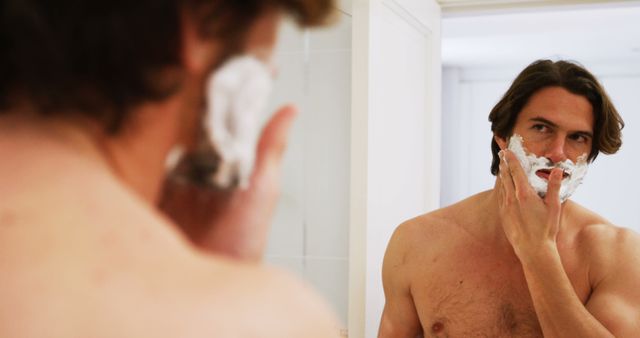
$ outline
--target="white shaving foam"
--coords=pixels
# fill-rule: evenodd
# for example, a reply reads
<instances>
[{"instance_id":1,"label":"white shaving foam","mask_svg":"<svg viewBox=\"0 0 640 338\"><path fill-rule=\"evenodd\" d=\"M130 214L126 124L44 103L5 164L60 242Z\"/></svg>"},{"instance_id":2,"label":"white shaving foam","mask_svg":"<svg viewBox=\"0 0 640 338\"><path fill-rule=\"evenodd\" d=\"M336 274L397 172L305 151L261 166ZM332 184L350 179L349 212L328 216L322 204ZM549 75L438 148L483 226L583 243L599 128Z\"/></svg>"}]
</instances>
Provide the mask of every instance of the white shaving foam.
<instances>
[{"instance_id":1,"label":"white shaving foam","mask_svg":"<svg viewBox=\"0 0 640 338\"><path fill-rule=\"evenodd\" d=\"M165 160L165 169L167 173L174 171L185 152L183 147L180 145L175 145L169 152Z\"/></svg>"},{"instance_id":2,"label":"white shaving foam","mask_svg":"<svg viewBox=\"0 0 640 338\"><path fill-rule=\"evenodd\" d=\"M575 164L569 159L559 163L553 163L548 159L543 157L539 157L527 151L523 145L523 138L519 135L515 134L509 139L508 149L512 151L518 159L528 178L529 182L539 196L543 197L547 194L548 181L536 175L537 170L559 168L569 175L562 180L559 194L561 202L565 202L575 191L582 182L587 172L588 166L586 153L577 158L577 163Z\"/></svg>"},{"instance_id":3,"label":"white shaving foam","mask_svg":"<svg viewBox=\"0 0 640 338\"><path fill-rule=\"evenodd\" d=\"M213 177L213 182L220 187L226 188L237 182L240 188L247 188L254 167L256 150L259 134L265 119L264 112L271 90L273 81L270 69L263 62L252 56L247 55L234 58L228 61L210 77L207 90L209 104L206 123L212 144L219 155L221 161L217 170Z\"/></svg>"}]
</instances>

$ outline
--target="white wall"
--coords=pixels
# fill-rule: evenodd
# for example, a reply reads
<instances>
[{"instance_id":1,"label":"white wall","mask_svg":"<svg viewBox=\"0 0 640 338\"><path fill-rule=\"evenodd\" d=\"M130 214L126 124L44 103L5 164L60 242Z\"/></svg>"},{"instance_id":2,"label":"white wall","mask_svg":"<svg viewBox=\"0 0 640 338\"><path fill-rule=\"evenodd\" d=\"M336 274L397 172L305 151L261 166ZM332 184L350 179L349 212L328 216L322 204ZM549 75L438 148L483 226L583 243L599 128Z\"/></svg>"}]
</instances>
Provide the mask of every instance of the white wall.
<instances>
[{"instance_id":1,"label":"white wall","mask_svg":"<svg viewBox=\"0 0 640 338\"><path fill-rule=\"evenodd\" d=\"M282 195L278 207L270 236L267 252L267 262L291 270L311 283L333 307L343 323L343 328L346 332L348 295L349 170L350 156L349 148L351 92L351 16L345 10L334 27L302 32L290 22L283 27L275 59L279 72L273 99L272 110L284 103L293 102L299 107L300 113L293 129L284 162Z\"/></svg>"},{"instance_id":2,"label":"white wall","mask_svg":"<svg viewBox=\"0 0 640 338\"><path fill-rule=\"evenodd\" d=\"M290 25L285 26L276 58L280 71L273 107L282 102L294 101L302 108L285 160L283 193L271 234L267 257L270 263L291 269L311 282L332 304L344 323L349 323L349 337L376 337L384 299L381 281L382 260L390 235L399 223L438 206L440 98L439 10L434 0L354 0L341 2L341 20L338 25L324 31L298 32Z\"/></svg>"},{"instance_id":3,"label":"white wall","mask_svg":"<svg viewBox=\"0 0 640 338\"><path fill-rule=\"evenodd\" d=\"M443 75L443 112L442 173L441 198L443 207L481 191L492 188L495 181L489 170L491 162L490 142L491 138L490 125L487 119L490 111L507 89L513 80L523 67L481 68L445 68ZM640 191L640 181L636 177L637 169L640 165L640 159L637 155L640 148L640 73L640 64L605 64L586 64L601 81L627 125L623 131L624 141L623 147L618 154L610 156L600 155L592 165L583 185L578 189L573 198L577 202L598 213L618 225L628 227L640 232L640 211L637 207L638 203L637 191Z\"/></svg>"},{"instance_id":4,"label":"white wall","mask_svg":"<svg viewBox=\"0 0 640 338\"><path fill-rule=\"evenodd\" d=\"M351 268L350 283L350 312L356 319L350 321L349 330L352 337L376 337L384 304L384 296L381 279L381 268L385 249L393 231L402 222L437 207L439 186L440 66L440 10L434 0L372 0L368 1L354 1L353 64L352 155L351 192L352 197L350 255Z\"/></svg>"}]
</instances>

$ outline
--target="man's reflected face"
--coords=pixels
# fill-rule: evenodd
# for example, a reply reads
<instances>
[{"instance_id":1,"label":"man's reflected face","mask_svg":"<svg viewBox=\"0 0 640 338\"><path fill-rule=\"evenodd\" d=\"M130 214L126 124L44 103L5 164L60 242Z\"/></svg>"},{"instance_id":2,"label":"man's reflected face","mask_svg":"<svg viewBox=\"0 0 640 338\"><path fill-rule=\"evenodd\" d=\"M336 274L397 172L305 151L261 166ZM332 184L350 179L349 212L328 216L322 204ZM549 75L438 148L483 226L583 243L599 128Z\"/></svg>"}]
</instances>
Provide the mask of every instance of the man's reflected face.
<instances>
[{"instance_id":1,"label":"man's reflected face","mask_svg":"<svg viewBox=\"0 0 640 338\"><path fill-rule=\"evenodd\" d=\"M542 198L546 195L550 175L553 168L561 168L564 172L560 193L560 198L563 202L572 195L575 190L581 183L587 171L587 158L592 146L594 119L591 106L587 99L582 96L573 94L560 87L548 87L534 93L519 115L512 134L509 140L509 149L514 153L521 163L531 185Z\"/></svg>"},{"instance_id":2,"label":"man's reflected face","mask_svg":"<svg viewBox=\"0 0 640 338\"><path fill-rule=\"evenodd\" d=\"M592 106L584 96L574 94L561 87L548 87L540 90L531 97L518 116L512 134L517 134L523 137L523 145L530 152L539 157L545 157L553 163L563 162L568 159L575 163L580 156L591 153L593 139L594 117ZM542 171L536 174L547 180L550 172Z\"/></svg>"}]
</instances>

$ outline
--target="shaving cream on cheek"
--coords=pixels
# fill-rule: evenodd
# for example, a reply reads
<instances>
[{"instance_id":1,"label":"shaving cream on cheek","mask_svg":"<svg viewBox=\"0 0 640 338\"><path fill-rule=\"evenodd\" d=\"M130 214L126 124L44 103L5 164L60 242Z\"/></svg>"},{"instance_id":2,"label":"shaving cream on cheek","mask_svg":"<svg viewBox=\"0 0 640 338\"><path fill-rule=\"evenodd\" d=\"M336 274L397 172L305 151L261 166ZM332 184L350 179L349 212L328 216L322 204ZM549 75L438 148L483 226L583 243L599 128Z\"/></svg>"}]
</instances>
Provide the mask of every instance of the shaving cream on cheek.
<instances>
[{"instance_id":1,"label":"shaving cream on cheek","mask_svg":"<svg viewBox=\"0 0 640 338\"><path fill-rule=\"evenodd\" d=\"M565 176L562 181L559 194L561 202L566 201L575 191L582 182L587 172L588 167L587 160L587 154L580 155L575 164L569 159L559 163L552 163L549 159L542 157L538 157L534 154L527 151L523 145L523 139L520 135L514 134L509 140L508 149L512 151L518 159L527 177L530 184L540 197L544 197L547 191L548 181L536 174L539 170L550 170L554 168L560 168L564 170Z\"/></svg>"},{"instance_id":2,"label":"shaving cream on cheek","mask_svg":"<svg viewBox=\"0 0 640 338\"><path fill-rule=\"evenodd\" d=\"M271 71L263 62L252 56L242 56L231 59L227 62L208 79L207 90L208 109L206 114L205 128L213 147L220 158L217 170L210 178L216 186L224 188L232 187L235 183L241 188L247 188L254 166L258 138L266 117L264 111L267 105L273 82Z\"/></svg>"}]
</instances>

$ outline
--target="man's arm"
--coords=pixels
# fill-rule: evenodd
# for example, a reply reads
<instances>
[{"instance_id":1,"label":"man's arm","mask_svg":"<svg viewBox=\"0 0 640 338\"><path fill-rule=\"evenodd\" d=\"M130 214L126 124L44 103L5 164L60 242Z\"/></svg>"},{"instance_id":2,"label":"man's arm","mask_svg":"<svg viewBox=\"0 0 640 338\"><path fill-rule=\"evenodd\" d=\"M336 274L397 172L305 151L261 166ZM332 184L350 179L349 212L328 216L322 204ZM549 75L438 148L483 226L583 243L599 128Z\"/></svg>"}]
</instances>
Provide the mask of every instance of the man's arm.
<instances>
[{"instance_id":1,"label":"man's arm","mask_svg":"<svg viewBox=\"0 0 640 338\"><path fill-rule=\"evenodd\" d=\"M381 320L378 337L381 338L413 338L421 334L422 330L415 306L412 298L409 280L409 276L406 270L405 257L406 259L408 241L406 229L407 225L402 225L397 228L389 242L383 263L383 269L382 273L385 298L385 305Z\"/></svg>"},{"instance_id":2,"label":"man's arm","mask_svg":"<svg viewBox=\"0 0 640 338\"><path fill-rule=\"evenodd\" d=\"M638 337L640 333L640 273L640 237L627 230L620 230L607 227L606 231L597 231L606 236L615 233L616 240L612 241L595 240L602 246L600 251L608 250L604 259L595 259L600 261L591 270L593 290L586 307L578 299L555 251L542 252L537 258L522 262L531 295L541 324L546 337Z\"/></svg>"},{"instance_id":3,"label":"man's arm","mask_svg":"<svg viewBox=\"0 0 640 338\"><path fill-rule=\"evenodd\" d=\"M590 229L589 237L594 237L594 242L602 243L599 247L602 259L597 259L591 270L593 277L592 285L595 285L595 289L586 305L587 309L616 337L636 337L640 336L640 279L640 235L626 229L620 229L602 226L595 226Z\"/></svg>"},{"instance_id":4,"label":"man's arm","mask_svg":"<svg viewBox=\"0 0 640 338\"><path fill-rule=\"evenodd\" d=\"M570 281L562 265L559 254L556 248L549 248L528 259L521 259L526 280L536 313L545 337L566 337L597 338L614 337L611 331L591 313L581 302L576 294Z\"/></svg>"}]
</instances>

